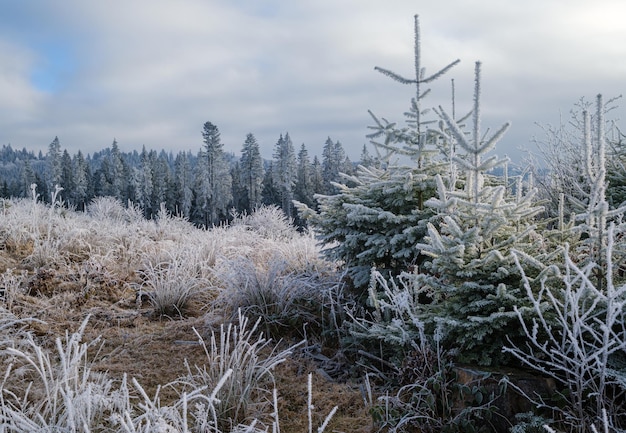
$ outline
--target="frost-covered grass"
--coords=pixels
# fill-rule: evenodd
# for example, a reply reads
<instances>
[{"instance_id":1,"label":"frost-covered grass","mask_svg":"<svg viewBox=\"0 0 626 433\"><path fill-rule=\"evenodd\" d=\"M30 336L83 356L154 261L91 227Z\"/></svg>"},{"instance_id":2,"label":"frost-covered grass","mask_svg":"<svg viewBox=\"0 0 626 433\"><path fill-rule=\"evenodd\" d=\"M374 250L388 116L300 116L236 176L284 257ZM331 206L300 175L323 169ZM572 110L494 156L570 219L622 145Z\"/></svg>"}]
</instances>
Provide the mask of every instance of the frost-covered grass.
<instances>
[{"instance_id":1,"label":"frost-covered grass","mask_svg":"<svg viewBox=\"0 0 626 433\"><path fill-rule=\"evenodd\" d=\"M339 282L334 264L321 259L314 238L298 233L275 208L261 209L258 214L239 217L231 225L202 230L162 210L156 219L148 222L135 207L127 208L109 198L100 198L91 203L84 214L55 205L46 205L37 200L3 200L0 218L0 361L6 372L0 384L0 431L29 432L75 431L80 432L162 432L280 431L279 396L273 378L275 368L289 358L299 340L281 344L264 336L262 332L284 322L296 328L320 321L316 315L324 305L329 287ZM206 327L195 331L196 340L179 342L205 352L203 361L180 366L187 372L155 389L144 385L141 377L112 375L94 366L103 350L110 357L126 348L103 349L107 339L93 339L96 326L142 317L154 322L195 318ZM77 329L55 339L51 324L22 316L29 311L36 317L85 318ZM252 304L269 296L273 290L279 302L266 302L263 315ZM280 284L259 284L259 280L275 271ZM99 300L90 304L92 296L110 302L110 311ZM307 409L313 430L312 403ZM319 429L323 431L334 410ZM267 313L269 307L279 313Z\"/></svg>"},{"instance_id":2,"label":"frost-covered grass","mask_svg":"<svg viewBox=\"0 0 626 433\"><path fill-rule=\"evenodd\" d=\"M213 334L208 345L199 334L199 341L208 357L204 366L188 367L189 374L165 386L178 388L179 398L171 404L161 404L158 390L151 397L137 379L124 377L117 383L105 373L91 371L90 353L99 341L82 342L89 317L87 317L77 331L56 340L55 349L52 353L42 346L30 332L19 331L14 337L22 340L19 345L6 339L1 342L0 352L6 371L0 385L0 424L5 432L118 432L122 433L263 431L256 427L262 425L253 415L263 415L262 411L251 413L248 408L255 402L272 401L274 408L266 411L266 422L277 430L279 423L277 392L272 381L272 370L290 355L290 349L265 355L261 353L271 343L255 333L256 325L249 329L246 317L240 316L240 326L230 325ZM2 317L2 329L17 324ZM313 408L311 401L311 386L309 377L309 421ZM323 431L336 408L328 416L318 431Z\"/></svg>"},{"instance_id":3,"label":"frost-covered grass","mask_svg":"<svg viewBox=\"0 0 626 433\"><path fill-rule=\"evenodd\" d=\"M212 332L208 343L198 334L199 341L206 356L206 361L203 366L188 367L188 375L180 381L185 389L198 395L203 394L207 401L214 401L211 410L199 410L195 418L196 422L205 429L216 423L222 429L231 429L250 418L253 413L263 413L264 403L270 400L268 392L273 386L272 372L278 364L282 363L291 355L293 347L277 351L270 347L271 342L258 333L259 318L252 326L248 318L240 313L238 317L238 324L221 325L219 332ZM213 391L221 380L223 381L218 392Z\"/></svg>"},{"instance_id":4,"label":"frost-covered grass","mask_svg":"<svg viewBox=\"0 0 626 433\"><path fill-rule=\"evenodd\" d=\"M18 432L55 431L89 431L97 425L105 425L108 414L118 403L113 392L113 381L104 375L92 372L87 357L88 349L98 341L93 341L88 344L80 342L88 319L86 319L78 331L72 334L67 333L65 339L57 338L55 352L51 353L40 345L32 334L27 332L17 336L24 339L18 347L12 344L1 349L3 358L8 364L0 390L0 411L1 423L10 431Z\"/></svg>"},{"instance_id":5,"label":"frost-covered grass","mask_svg":"<svg viewBox=\"0 0 626 433\"><path fill-rule=\"evenodd\" d=\"M280 262L286 273L311 275L335 273L334 265L320 258L318 246L311 236L299 234L275 208L262 208L255 214L237 218L232 225L203 230L196 228L186 221L169 215L163 208L155 220L147 222L135 207L126 208L110 197L97 198L88 206L85 214L31 200L4 201L0 221L0 246L21 259L20 265L30 269L65 268L78 264L88 264L92 267L99 267L114 277L133 281L146 294L157 312L169 314L183 309L191 297L204 291L222 292L232 290L236 298L241 287L232 284L232 268L240 259L248 262L241 270L241 279L256 279L259 273L267 272L274 262ZM233 314L239 306L234 305Z\"/></svg>"}]
</instances>

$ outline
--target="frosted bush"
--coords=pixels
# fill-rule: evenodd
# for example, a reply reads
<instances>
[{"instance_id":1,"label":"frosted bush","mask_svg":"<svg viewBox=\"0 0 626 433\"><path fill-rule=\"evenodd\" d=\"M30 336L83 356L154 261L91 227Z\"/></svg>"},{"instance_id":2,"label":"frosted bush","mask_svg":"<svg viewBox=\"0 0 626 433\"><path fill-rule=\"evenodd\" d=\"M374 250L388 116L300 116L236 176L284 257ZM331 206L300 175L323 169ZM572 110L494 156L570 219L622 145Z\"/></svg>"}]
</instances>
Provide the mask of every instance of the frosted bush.
<instances>
[{"instance_id":1,"label":"frosted bush","mask_svg":"<svg viewBox=\"0 0 626 433\"><path fill-rule=\"evenodd\" d=\"M562 286L555 287L545 278L540 280L540 291L533 291L528 277L522 273L523 282L535 316L532 321L526 320L523 309L515 308L527 339L526 346L511 346L503 348L525 365L558 381L564 388L560 395L567 404L558 406L545 402L536 396L527 396L540 407L547 407L562 415L565 423L574 426L577 431L584 431L601 418L603 410L608 409L610 414L609 422L612 427L626 427L624 399L626 395L626 371L619 361L626 349L626 285L616 286L613 280L613 257L614 227L610 226L608 233L604 261L604 287L599 289L596 283L600 267L591 261L581 268L572 261L567 248L563 251L564 270L561 276ZM521 271L520 259L516 258Z\"/></svg>"},{"instance_id":2,"label":"frosted bush","mask_svg":"<svg viewBox=\"0 0 626 433\"><path fill-rule=\"evenodd\" d=\"M112 220L118 222L135 222L143 220L143 216L140 209L137 206L129 205L126 209L120 201L112 197L107 196L94 198L88 205L85 212L97 221L108 220Z\"/></svg>"},{"instance_id":3,"label":"frosted bush","mask_svg":"<svg viewBox=\"0 0 626 433\"><path fill-rule=\"evenodd\" d=\"M217 299L218 308L234 312L240 310L248 317L261 320L262 325L268 334L279 338L291 335L303 336L307 332L319 334L332 322L329 316L333 308L332 292L340 285L338 274L302 274L290 272L287 262L277 257L264 266L258 266L249 259L240 258L229 262L230 272L221 275L223 288Z\"/></svg>"},{"instance_id":4,"label":"frosted bush","mask_svg":"<svg viewBox=\"0 0 626 433\"><path fill-rule=\"evenodd\" d=\"M232 222L232 226L241 226L260 235L265 238L272 239L289 240L298 234L291 220L287 217L281 209L275 206L262 206L249 215L238 215Z\"/></svg>"}]
</instances>

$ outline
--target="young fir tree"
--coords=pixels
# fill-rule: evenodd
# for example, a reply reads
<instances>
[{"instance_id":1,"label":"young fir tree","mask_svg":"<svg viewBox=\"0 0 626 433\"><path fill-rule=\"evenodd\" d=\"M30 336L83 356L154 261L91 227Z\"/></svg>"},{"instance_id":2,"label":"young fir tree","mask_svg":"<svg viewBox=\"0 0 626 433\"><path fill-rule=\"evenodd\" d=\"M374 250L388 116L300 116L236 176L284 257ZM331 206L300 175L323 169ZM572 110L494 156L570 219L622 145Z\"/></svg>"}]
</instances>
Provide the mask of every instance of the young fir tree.
<instances>
[{"instance_id":1,"label":"young fir tree","mask_svg":"<svg viewBox=\"0 0 626 433\"><path fill-rule=\"evenodd\" d=\"M593 108L593 103L582 97L570 111L570 117L567 123L562 123L556 126L547 125L542 127L545 134L544 138L535 142L538 149L542 164L536 164L537 168L533 174L541 197L545 199L547 215L552 218L560 218L560 208L563 213L562 217L569 221L575 215L586 212L593 183L587 172L586 160L580 156L588 153L585 136L596 137L599 130L598 118L607 119L607 115L615 108L615 97L603 104L602 113ZM626 199L624 192L626 173L624 169L625 153L619 139L621 134L612 120L604 120L602 125L606 142L606 176L610 181L607 185L607 200L612 210L620 206ZM611 141L609 136L619 137ZM589 120L584 119L589 114ZM561 202L561 196L566 200ZM545 169L538 168L545 165Z\"/></svg>"},{"instance_id":2,"label":"young fir tree","mask_svg":"<svg viewBox=\"0 0 626 433\"><path fill-rule=\"evenodd\" d=\"M442 218L439 228L428 223L428 236L416 247L432 259L425 264L426 273L416 275L414 284L430 297L430 302L422 305L419 315L433 331L443 336L443 343L446 347L458 349L460 361L491 365L504 362L502 348L508 339L516 341L523 336L514 307L528 304L521 281L521 275L511 253L512 249L527 253L527 275L534 276L545 268L546 257L542 256L543 240L535 230L534 217L544 209L535 203L535 191L519 192L514 196L508 193L506 186L486 174L489 170L507 163L506 159L487 156L508 128L508 122L487 140L480 133L480 63L476 63L472 129L468 135L441 107L439 112L463 153L454 157L454 162L459 166L462 190L453 185L448 186L438 177L438 197L429 199L426 204L439 213Z\"/></svg>"},{"instance_id":3,"label":"young fir tree","mask_svg":"<svg viewBox=\"0 0 626 433\"><path fill-rule=\"evenodd\" d=\"M372 115L376 125L370 128L375 131L368 136L380 154L380 149L384 155L376 166L359 166L353 176L345 176L342 183L335 182L326 187L327 195L316 195L320 207L317 213L301 203L296 204L304 217L308 218L323 242L333 247L325 250L329 257L344 263L355 287L361 290L366 288L370 280L370 271L373 266L387 276L394 275L420 264L422 258L413 246L426 234L426 223L434 216L434 212L424 206L424 201L435 194L435 174L445 172L450 165L439 160L441 136L429 127L435 120L426 118L429 110L423 110L423 101L429 92L422 86L439 78L460 61L456 60L433 75L427 76L421 64L419 17L415 16L414 26L415 36L414 56L415 66L415 78L409 79L382 68L375 69L402 84L414 85L415 95L412 99L410 109L406 114L407 126L401 127ZM324 171L326 179L335 180L332 161L337 161L335 146L329 138L324 148ZM393 159L400 155L409 163L398 163Z\"/></svg>"}]
</instances>

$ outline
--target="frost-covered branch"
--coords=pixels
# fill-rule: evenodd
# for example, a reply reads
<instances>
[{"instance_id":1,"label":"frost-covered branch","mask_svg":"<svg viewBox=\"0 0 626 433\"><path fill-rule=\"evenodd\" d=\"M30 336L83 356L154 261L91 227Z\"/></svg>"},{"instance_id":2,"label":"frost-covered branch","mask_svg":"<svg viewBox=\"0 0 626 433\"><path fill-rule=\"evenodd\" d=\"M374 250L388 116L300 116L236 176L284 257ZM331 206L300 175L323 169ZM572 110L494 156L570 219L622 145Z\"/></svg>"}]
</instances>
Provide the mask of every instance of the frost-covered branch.
<instances>
[{"instance_id":1,"label":"frost-covered branch","mask_svg":"<svg viewBox=\"0 0 626 433\"><path fill-rule=\"evenodd\" d=\"M568 247L563 250L564 269L557 283L544 277L539 280L539 290L533 289L533 282L524 272L519 253L515 253L516 264L520 270L527 296L531 302L534 318L527 321L521 308L516 308L520 323L527 337L527 347L513 345L504 348L504 352L510 353L525 365L560 382L568 390L563 395L569 400L565 408L550 407L564 414L566 419L584 429L597 421L605 408L610 409L612 426L618 422L619 413L623 413L624 409L622 402L626 391L626 371L613 366L614 357L626 350L626 331L623 325L626 306L626 285L616 286L611 276L613 272L614 226L610 225L604 259L606 277L605 287L598 287L594 275L599 265L591 261L582 267L570 258Z\"/></svg>"}]
</instances>

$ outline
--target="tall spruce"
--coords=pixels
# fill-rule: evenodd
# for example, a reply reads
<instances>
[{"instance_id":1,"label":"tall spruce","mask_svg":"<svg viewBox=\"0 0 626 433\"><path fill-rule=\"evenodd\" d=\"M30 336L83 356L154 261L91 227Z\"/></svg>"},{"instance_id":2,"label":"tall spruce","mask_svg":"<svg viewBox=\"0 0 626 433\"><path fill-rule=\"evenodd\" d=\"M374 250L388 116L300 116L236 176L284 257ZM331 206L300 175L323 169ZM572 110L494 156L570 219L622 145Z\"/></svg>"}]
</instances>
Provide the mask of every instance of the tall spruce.
<instances>
[{"instance_id":1,"label":"tall spruce","mask_svg":"<svg viewBox=\"0 0 626 433\"><path fill-rule=\"evenodd\" d=\"M176 157L174 162L175 170L174 178L175 198L175 213L186 218L190 218L193 199L193 172L189 154L186 152L180 152Z\"/></svg>"},{"instance_id":2,"label":"tall spruce","mask_svg":"<svg viewBox=\"0 0 626 433\"><path fill-rule=\"evenodd\" d=\"M46 161L46 173L45 178L48 189L53 190L55 189L55 185L61 185L62 181L62 153L59 139L55 136L52 142L49 144L45 159Z\"/></svg>"},{"instance_id":3,"label":"tall spruce","mask_svg":"<svg viewBox=\"0 0 626 433\"><path fill-rule=\"evenodd\" d=\"M295 184L294 195L295 200L303 203L310 207L316 206L314 196L315 192L314 188L313 167L310 160L308 150L303 142L297 156L297 179Z\"/></svg>"},{"instance_id":4,"label":"tall spruce","mask_svg":"<svg viewBox=\"0 0 626 433\"><path fill-rule=\"evenodd\" d=\"M168 156L163 150L157 155L157 151L152 151L151 154L150 162L152 166L152 193L150 202L151 204L151 215L156 216L160 209L162 203L167 205L170 192L169 191L171 180L171 175L168 160Z\"/></svg>"},{"instance_id":5,"label":"tall spruce","mask_svg":"<svg viewBox=\"0 0 626 433\"><path fill-rule=\"evenodd\" d=\"M277 190L280 197L280 206L289 219L293 217L293 211L294 187L296 183L297 175L297 165L294 147L291 138L287 132L284 137L281 134L275 146L273 163L273 182Z\"/></svg>"},{"instance_id":6,"label":"tall spruce","mask_svg":"<svg viewBox=\"0 0 626 433\"><path fill-rule=\"evenodd\" d=\"M275 181L275 174L274 161L269 161L265 169L262 186L262 201L264 205L275 205L280 207L281 203L281 199L279 189Z\"/></svg>"},{"instance_id":7,"label":"tall spruce","mask_svg":"<svg viewBox=\"0 0 626 433\"><path fill-rule=\"evenodd\" d=\"M263 161L260 152L259 145L255 137L252 133L248 133L243 146L240 161L240 168L241 182L245 196L245 204L244 209L249 212L258 208L262 202L262 187L264 171L263 166Z\"/></svg>"},{"instance_id":8,"label":"tall spruce","mask_svg":"<svg viewBox=\"0 0 626 433\"><path fill-rule=\"evenodd\" d=\"M406 126L401 126L377 117L371 112L375 125L370 127L373 131L369 136L380 157L379 163L372 166L359 166L353 176L339 176L340 168L345 159L345 154L340 156L339 143L335 143L329 138L324 146L322 166L326 183L325 194L315 196L319 204L319 213L300 203L296 206L315 228L322 242L330 246L325 251L330 258L344 263L355 287L364 291L370 280L370 270L375 267L386 276L396 275L406 270L418 267L424 259L414 247L426 233L426 224L435 214L433 210L424 207L424 201L436 194L435 175L448 171L449 163L439 160L442 135L429 127L438 119L426 117L429 111L422 108L423 100L430 92L422 87L442 76L460 61L456 60L432 75L427 77L421 63L421 53L419 19L415 15L414 26L415 37L414 54L415 78L405 78L386 69L375 67L378 71L400 83L414 86L414 92L409 111L405 113Z\"/></svg>"},{"instance_id":9,"label":"tall spruce","mask_svg":"<svg viewBox=\"0 0 626 433\"><path fill-rule=\"evenodd\" d=\"M200 154L200 160L198 165L199 189L199 204L204 214L204 224L208 227L215 225L226 219L228 215L228 209L232 200L232 181L228 164L225 157L218 127L210 122L206 122L203 127L202 134L204 142L204 146Z\"/></svg>"},{"instance_id":10,"label":"tall spruce","mask_svg":"<svg viewBox=\"0 0 626 433\"><path fill-rule=\"evenodd\" d=\"M339 141L333 142L331 138L328 137L323 147L322 154L322 170L324 182L324 194L333 194L337 192L337 187L333 184L340 181L340 174L344 165L346 155L342 145Z\"/></svg>"},{"instance_id":11,"label":"tall spruce","mask_svg":"<svg viewBox=\"0 0 626 433\"><path fill-rule=\"evenodd\" d=\"M119 147L117 140L114 138L111 148L108 167L110 171L107 176L110 183L110 187L109 194L124 203L128 200L128 181L130 174L128 167Z\"/></svg>"},{"instance_id":12,"label":"tall spruce","mask_svg":"<svg viewBox=\"0 0 626 433\"><path fill-rule=\"evenodd\" d=\"M76 206L78 210L84 210L88 198L90 193L89 189L89 185L91 174L89 168L81 151L79 150L76 155L72 158L73 180L74 187L70 195L72 203Z\"/></svg>"},{"instance_id":13,"label":"tall spruce","mask_svg":"<svg viewBox=\"0 0 626 433\"><path fill-rule=\"evenodd\" d=\"M73 206L74 204L71 200L71 192L75 189L74 182L74 174L72 164L72 160L70 155L68 151L64 148L61 158L61 176L59 185L62 189L60 196L64 201Z\"/></svg>"}]
</instances>

